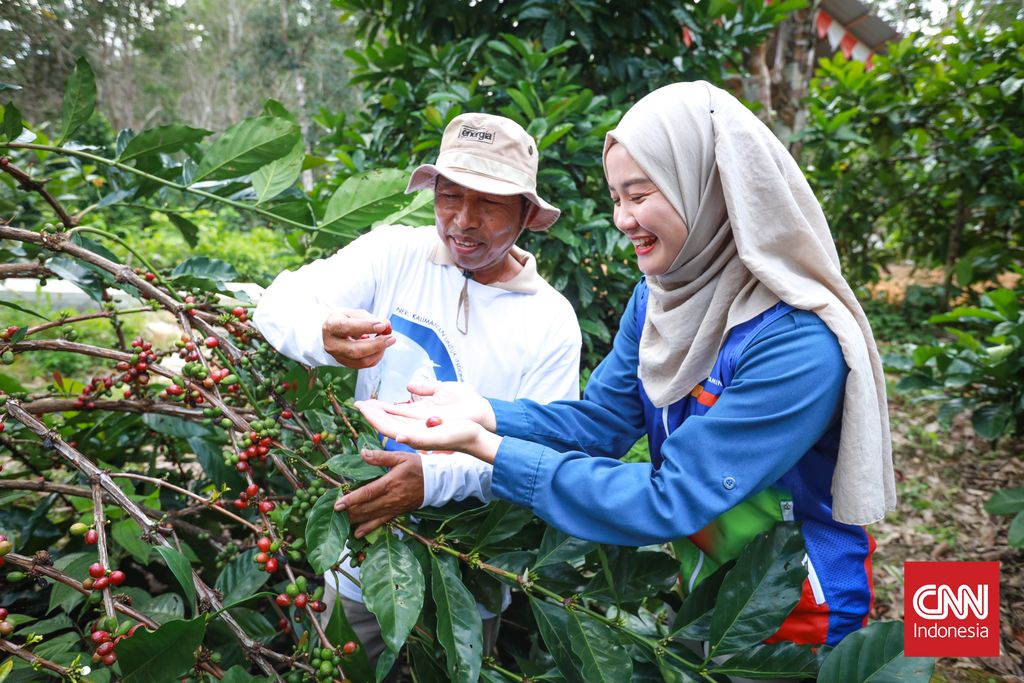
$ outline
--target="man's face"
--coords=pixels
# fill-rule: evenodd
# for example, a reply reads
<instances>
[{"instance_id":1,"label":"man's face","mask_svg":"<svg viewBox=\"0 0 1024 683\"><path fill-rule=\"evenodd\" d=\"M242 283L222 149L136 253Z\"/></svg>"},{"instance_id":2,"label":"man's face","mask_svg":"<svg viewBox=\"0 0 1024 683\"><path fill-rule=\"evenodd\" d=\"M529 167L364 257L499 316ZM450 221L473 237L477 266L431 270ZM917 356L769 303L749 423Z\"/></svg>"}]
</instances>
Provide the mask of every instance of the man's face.
<instances>
[{"instance_id":1,"label":"man's face","mask_svg":"<svg viewBox=\"0 0 1024 683\"><path fill-rule=\"evenodd\" d=\"M506 266L506 256L521 232L523 224L524 201L520 195L505 196L477 192L438 175L435 190L435 209L437 229L453 260L461 269L473 272L475 280L483 284L499 281Z\"/></svg>"}]
</instances>

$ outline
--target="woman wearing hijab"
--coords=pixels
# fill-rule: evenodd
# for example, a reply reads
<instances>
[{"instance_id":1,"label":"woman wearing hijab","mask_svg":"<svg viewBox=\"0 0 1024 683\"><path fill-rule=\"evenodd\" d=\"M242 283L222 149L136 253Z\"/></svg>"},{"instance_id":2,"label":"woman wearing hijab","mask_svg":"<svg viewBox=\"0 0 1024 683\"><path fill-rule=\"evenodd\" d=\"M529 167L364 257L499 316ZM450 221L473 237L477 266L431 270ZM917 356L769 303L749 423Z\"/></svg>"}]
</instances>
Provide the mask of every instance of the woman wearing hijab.
<instances>
[{"instance_id":1,"label":"woman wearing hijab","mask_svg":"<svg viewBox=\"0 0 1024 683\"><path fill-rule=\"evenodd\" d=\"M357 404L377 430L420 449L464 451L493 464L492 492L497 496L529 508L557 528L578 537L611 544L642 545L673 541L689 588L733 556L754 536L783 521L801 520L809 573L800 602L773 639L833 645L865 623L873 599L871 564L874 543L862 525L877 521L896 503L885 391L880 361L865 314L840 272L837 253L821 208L796 163L772 133L734 97L708 83L671 84L642 98L607 136L603 158L617 226L632 242L644 275L625 310L611 351L592 374L582 400L550 403L486 401L458 384L409 387L429 399L395 407L373 402ZM646 432L651 463L623 463L617 460ZM425 416L441 417L444 423L429 428ZM358 489L340 501L358 500Z\"/></svg>"}]
</instances>

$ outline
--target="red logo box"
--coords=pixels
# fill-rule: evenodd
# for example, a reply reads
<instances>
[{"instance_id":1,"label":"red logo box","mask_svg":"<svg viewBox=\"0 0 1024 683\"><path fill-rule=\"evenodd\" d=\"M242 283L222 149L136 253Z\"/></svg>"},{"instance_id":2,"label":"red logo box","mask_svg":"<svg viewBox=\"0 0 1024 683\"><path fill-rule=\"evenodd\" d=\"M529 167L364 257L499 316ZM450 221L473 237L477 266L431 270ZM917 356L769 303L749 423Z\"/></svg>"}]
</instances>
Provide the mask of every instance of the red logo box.
<instances>
[{"instance_id":1,"label":"red logo box","mask_svg":"<svg viewBox=\"0 0 1024 683\"><path fill-rule=\"evenodd\" d=\"M904 585L905 655L937 657L998 657L1000 653L1000 562L904 562Z\"/></svg>"}]
</instances>

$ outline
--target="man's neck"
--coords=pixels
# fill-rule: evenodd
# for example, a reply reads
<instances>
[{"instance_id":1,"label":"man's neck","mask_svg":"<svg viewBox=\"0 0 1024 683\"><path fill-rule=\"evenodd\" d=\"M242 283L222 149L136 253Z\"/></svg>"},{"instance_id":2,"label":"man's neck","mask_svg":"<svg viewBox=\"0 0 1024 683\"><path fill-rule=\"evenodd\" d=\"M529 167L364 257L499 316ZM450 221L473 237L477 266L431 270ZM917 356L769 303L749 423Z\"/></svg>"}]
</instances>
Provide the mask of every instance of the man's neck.
<instances>
[{"instance_id":1,"label":"man's neck","mask_svg":"<svg viewBox=\"0 0 1024 683\"><path fill-rule=\"evenodd\" d=\"M513 257L509 252L502 261L491 266L472 272L472 279L481 284L490 285L499 282L505 282L512 279L521 272L523 268L523 264Z\"/></svg>"}]
</instances>

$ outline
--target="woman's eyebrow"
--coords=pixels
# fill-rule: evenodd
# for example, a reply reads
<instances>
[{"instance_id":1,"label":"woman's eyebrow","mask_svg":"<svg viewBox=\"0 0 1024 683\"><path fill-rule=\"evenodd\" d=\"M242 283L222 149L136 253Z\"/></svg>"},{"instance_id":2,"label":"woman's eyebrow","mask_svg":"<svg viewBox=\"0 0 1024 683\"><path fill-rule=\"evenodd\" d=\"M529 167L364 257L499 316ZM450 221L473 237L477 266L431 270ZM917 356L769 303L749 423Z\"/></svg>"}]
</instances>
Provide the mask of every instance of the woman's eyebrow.
<instances>
[{"instance_id":1,"label":"woman's eyebrow","mask_svg":"<svg viewBox=\"0 0 1024 683\"><path fill-rule=\"evenodd\" d=\"M645 177L638 177L632 178L623 181L618 189L623 192L636 185L647 184L653 184L649 178Z\"/></svg>"}]
</instances>

